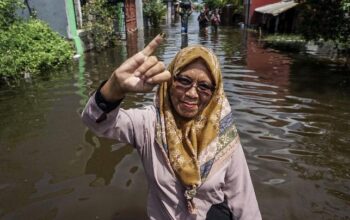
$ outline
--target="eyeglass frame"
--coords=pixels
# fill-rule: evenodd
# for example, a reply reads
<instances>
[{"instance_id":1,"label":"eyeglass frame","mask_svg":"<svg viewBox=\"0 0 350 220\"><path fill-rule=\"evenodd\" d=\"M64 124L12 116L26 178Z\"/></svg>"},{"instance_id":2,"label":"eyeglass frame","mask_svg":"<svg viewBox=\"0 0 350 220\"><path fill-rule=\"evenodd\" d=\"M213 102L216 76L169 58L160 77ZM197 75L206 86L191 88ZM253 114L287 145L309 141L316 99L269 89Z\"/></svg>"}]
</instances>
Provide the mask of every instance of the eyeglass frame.
<instances>
[{"instance_id":1,"label":"eyeglass frame","mask_svg":"<svg viewBox=\"0 0 350 220\"><path fill-rule=\"evenodd\" d=\"M180 75L181 74L175 74L173 77L173 81L177 83L179 83L179 85L174 85L181 87L181 89L189 90L193 87L195 87L198 94L203 94L207 96L212 96L216 88L215 84L213 85L209 85L205 83L197 82L196 82L189 77ZM180 82L179 78L181 78L185 80L187 80L191 83L188 85L184 85L184 84ZM205 90L201 90L201 85L197 85L199 84L204 84L209 88L205 88ZM207 90L209 91L206 91Z\"/></svg>"}]
</instances>

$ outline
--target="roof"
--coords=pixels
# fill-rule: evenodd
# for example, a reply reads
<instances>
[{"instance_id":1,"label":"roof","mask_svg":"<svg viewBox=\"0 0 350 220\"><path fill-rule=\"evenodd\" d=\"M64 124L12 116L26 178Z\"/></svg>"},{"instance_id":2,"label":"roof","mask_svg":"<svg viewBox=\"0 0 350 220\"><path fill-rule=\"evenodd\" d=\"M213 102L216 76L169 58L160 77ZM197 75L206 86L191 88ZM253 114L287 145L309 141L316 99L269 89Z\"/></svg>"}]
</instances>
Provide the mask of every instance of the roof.
<instances>
[{"instance_id":1,"label":"roof","mask_svg":"<svg viewBox=\"0 0 350 220\"><path fill-rule=\"evenodd\" d=\"M260 7L256 8L255 11L261 13L266 14L270 14L274 16L276 16L298 5L299 4L293 1L281 1L281 2L270 4Z\"/></svg>"}]
</instances>

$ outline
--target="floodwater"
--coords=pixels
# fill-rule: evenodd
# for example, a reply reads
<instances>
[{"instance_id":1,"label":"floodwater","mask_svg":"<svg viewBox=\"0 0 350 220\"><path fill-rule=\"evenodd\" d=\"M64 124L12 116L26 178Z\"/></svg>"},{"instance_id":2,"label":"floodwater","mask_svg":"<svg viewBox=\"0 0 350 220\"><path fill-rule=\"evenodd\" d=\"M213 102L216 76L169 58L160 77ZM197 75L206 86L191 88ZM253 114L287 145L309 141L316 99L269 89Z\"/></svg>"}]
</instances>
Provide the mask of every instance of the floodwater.
<instances>
[{"instance_id":1,"label":"floodwater","mask_svg":"<svg viewBox=\"0 0 350 220\"><path fill-rule=\"evenodd\" d=\"M146 197L147 185L138 155L130 146L97 137L82 124L79 116L90 93L128 56L139 50L157 34L162 31L168 34L168 38L155 54L167 64L179 49L188 44L202 44L213 49L219 58L222 66L225 90L233 109L233 114L245 151L263 218L271 220L306 219L350 219L350 74L339 66L309 59L307 54L293 55L262 47L254 34L230 27L220 27L217 34L209 30L205 33L198 31L195 13L191 18L188 37L181 36L179 23L164 24L160 30L149 29L139 33L116 47L100 53L89 53L80 61L48 76L25 81L15 87L0 87L0 219L146 219ZM143 106L152 103L152 94L138 94L127 97L123 107Z\"/></svg>"}]
</instances>

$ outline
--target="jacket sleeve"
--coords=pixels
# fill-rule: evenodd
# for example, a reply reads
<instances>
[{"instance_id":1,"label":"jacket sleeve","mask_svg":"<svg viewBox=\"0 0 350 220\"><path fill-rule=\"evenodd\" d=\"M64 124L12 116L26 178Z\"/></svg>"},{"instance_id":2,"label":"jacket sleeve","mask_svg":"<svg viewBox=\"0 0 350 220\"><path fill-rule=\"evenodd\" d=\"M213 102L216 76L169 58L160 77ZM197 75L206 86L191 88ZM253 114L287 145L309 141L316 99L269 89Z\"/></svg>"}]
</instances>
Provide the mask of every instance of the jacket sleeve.
<instances>
[{"instance_id":1,"label":"jacket sleeve","mask_svg":"<svg viewBox=\"0 0 350 220\"><path fill-rule=\"evenodd\" d=\"M238 141L236 149L233 153L225 178L225 185L223 189L228 205L231 210L233 214L233 219L246 220L260 220L261 216L256 197L247 164L241 144Z\"/></svg>"},{"instance_id":2,"label":"jacket sleeve","mask_svg":"<svg viewBox=\"0 0 350 220\"><path fill-rule=\"evenodd\" d=\"M82 120L86 126L98 136L117 140L119 142L127 143L139 148L143 146L154 138L154 132L156 120L156 114L154 108L149 107L147 108L134 109L124 110L119 106L105 115L103 120L99 120L104 113L96 103L94 96L91 96L82 113Z\"/></svg>"}]
</instances>

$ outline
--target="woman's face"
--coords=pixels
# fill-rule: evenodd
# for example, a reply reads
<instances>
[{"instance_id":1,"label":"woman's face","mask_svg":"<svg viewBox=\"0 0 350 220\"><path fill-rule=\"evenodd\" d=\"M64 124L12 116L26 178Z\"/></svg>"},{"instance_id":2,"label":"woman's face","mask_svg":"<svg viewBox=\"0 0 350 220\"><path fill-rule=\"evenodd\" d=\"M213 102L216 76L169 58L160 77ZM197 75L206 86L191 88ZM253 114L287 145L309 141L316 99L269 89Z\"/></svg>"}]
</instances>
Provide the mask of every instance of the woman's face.
<instances>
[{"instance_id":1,"label":"woman's face","mask_svg":"<svg viewBox=\"0 0 350 220\"><path fill-rule=\"evenodd\" d=\"M203 60L197 59L182 69L182 71L172 78L172 83L170 89L170 97L173 107L178 114L183 118L190 119L196 116L206 107L210 100L213 92L215 88L213 82L211 78L210 72Z\"/></svg>"}]
</instances>

